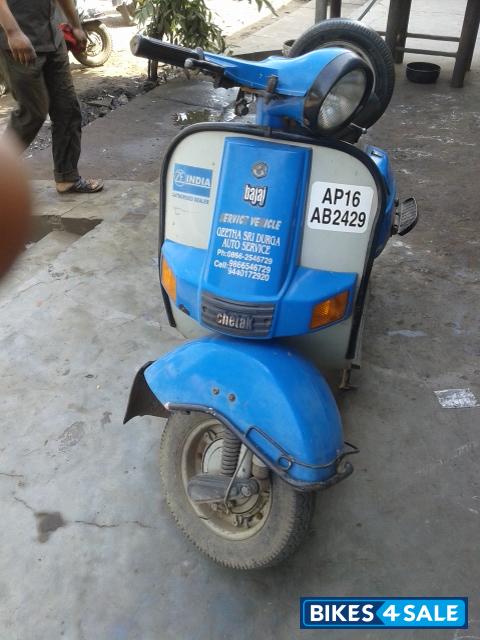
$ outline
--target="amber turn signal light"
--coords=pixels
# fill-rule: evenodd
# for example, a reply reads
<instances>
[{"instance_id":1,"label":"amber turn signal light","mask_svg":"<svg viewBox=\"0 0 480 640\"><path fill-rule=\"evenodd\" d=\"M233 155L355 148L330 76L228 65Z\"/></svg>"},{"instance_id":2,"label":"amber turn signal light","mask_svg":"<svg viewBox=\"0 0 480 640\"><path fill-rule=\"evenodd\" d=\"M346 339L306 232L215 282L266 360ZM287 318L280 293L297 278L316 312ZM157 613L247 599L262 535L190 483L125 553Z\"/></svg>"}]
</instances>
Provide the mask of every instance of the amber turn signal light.
<instances>
[{"instance_id":1,"label":"amber turn signal light","mask_svg":"<svg viewBox=\"0 0 480 640\"><path fill-rule=\"evenodd\" d=\"M162 285L170 298L174 301L176 300L176 280L175 275L170 267L164 257L162 257L161 268L161 281Z\"/></svg>"},{"instance_id":2,"label":"amber turn signal light","mask_svg":"<svg viewBox=\"0 0 480 640\"><path fill-rule=\"evenodd\" d=\"M340 320L344 317L347 308L348 300L348 290L337 295L314 306L310 324L310 329L315 329Z\"/></svg>"}]
</instances>

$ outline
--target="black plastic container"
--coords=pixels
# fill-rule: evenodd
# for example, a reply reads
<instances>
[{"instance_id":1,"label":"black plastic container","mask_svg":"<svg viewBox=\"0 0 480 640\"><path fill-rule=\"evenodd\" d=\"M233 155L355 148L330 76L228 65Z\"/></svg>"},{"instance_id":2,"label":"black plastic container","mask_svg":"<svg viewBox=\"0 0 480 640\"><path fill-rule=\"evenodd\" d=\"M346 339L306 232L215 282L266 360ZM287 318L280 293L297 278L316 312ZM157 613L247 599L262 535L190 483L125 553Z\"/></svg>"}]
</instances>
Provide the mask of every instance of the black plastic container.
<instances>
[{"instance_id":1,"label":"black plastic container","mask_svg":"<svg viewBox=\"0 0 480 640\"><path fill-rule=\"evenodd\" d=\"M409 80L413 82L425 84L434 83L436 82L439 76L441 68L440 66L432 63L422 62L412 62L407 64L406 69L406 75Z\"/></svg>"}]
</instances>

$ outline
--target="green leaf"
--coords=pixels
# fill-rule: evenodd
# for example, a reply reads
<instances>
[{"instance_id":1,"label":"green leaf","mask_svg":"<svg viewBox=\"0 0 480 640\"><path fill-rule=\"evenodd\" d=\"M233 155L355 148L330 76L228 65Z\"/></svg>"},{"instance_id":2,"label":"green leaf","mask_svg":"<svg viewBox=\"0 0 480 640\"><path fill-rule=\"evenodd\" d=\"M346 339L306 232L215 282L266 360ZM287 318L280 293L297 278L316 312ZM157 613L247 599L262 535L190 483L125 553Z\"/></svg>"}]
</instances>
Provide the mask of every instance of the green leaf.
<instances>
[{"instance_id":1,"label":"green leaf","mask_svg":"<svg viewBox=\"0 0 480 640\"><path fill-rule=\"evenodd\" d=\"M198 46L220 52L225 50L225 41L221 29L215 22L214 16L203 0L137 0L137 6L136 17L141 25L145 27L147 34L156 37L163 37L172 42L192 47ZM266 6L273 12L275 12L269 0L255 0L258 10ZM253 0L247 0L250 5Z\"/></svg>"}]
</instances>

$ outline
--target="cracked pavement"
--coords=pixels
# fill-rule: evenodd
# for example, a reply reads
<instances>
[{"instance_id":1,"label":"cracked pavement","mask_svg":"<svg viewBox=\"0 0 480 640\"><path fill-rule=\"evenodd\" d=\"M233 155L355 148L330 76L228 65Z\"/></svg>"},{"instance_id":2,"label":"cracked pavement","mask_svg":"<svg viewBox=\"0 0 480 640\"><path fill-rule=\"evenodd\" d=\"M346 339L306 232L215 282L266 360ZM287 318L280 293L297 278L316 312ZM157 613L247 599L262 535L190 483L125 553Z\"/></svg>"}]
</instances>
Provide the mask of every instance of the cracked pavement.
<instances>
[{"instance_id":1,"label":"cracked pavement","mask_svg":"<svg viewBox=\"0 0 480 640\"><path fill-rule=\"evenodd\" d=\"M102 529L117 528L126 525L136 525L142 528L155 529L156 527L146 524L137 520L131 521L126 521L114 523L99 523L95 521L78 520L68 521L64 520L62 515L58 512L40 512L36 510L24 500L13 494L13 499L25 506L28 510L32 512L37 520L37 529L39 534L38 538L39 542L46 542L52 532L61 527L67 526L71 524L80 524L88 526L93 526ZM14 477L24 477L16 475ZM5 476L10 474L1 474Z\"/></svg>"}]
</instances>

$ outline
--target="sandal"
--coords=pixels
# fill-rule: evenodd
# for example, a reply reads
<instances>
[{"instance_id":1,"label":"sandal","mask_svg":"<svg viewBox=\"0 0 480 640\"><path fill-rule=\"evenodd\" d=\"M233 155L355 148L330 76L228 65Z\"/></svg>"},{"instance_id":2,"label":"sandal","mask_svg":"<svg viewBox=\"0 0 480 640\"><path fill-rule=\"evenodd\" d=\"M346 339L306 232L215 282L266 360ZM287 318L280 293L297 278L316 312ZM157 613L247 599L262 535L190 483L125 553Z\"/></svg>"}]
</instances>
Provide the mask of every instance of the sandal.
<instances>
[{"instance_id":1,"label":"sandal","mask_svg":"<svg viewBox=\"0 0 480 640\"><path fill-rule=\"evenodd\" d=\"M56 190L61 195L65 194L80 193L82 194L87 193L95 193L100 191L103 189L104 185L103 181L99 179L86 179L79 177L75 183L65 190Z\"/></svg>"}]
</instances>

